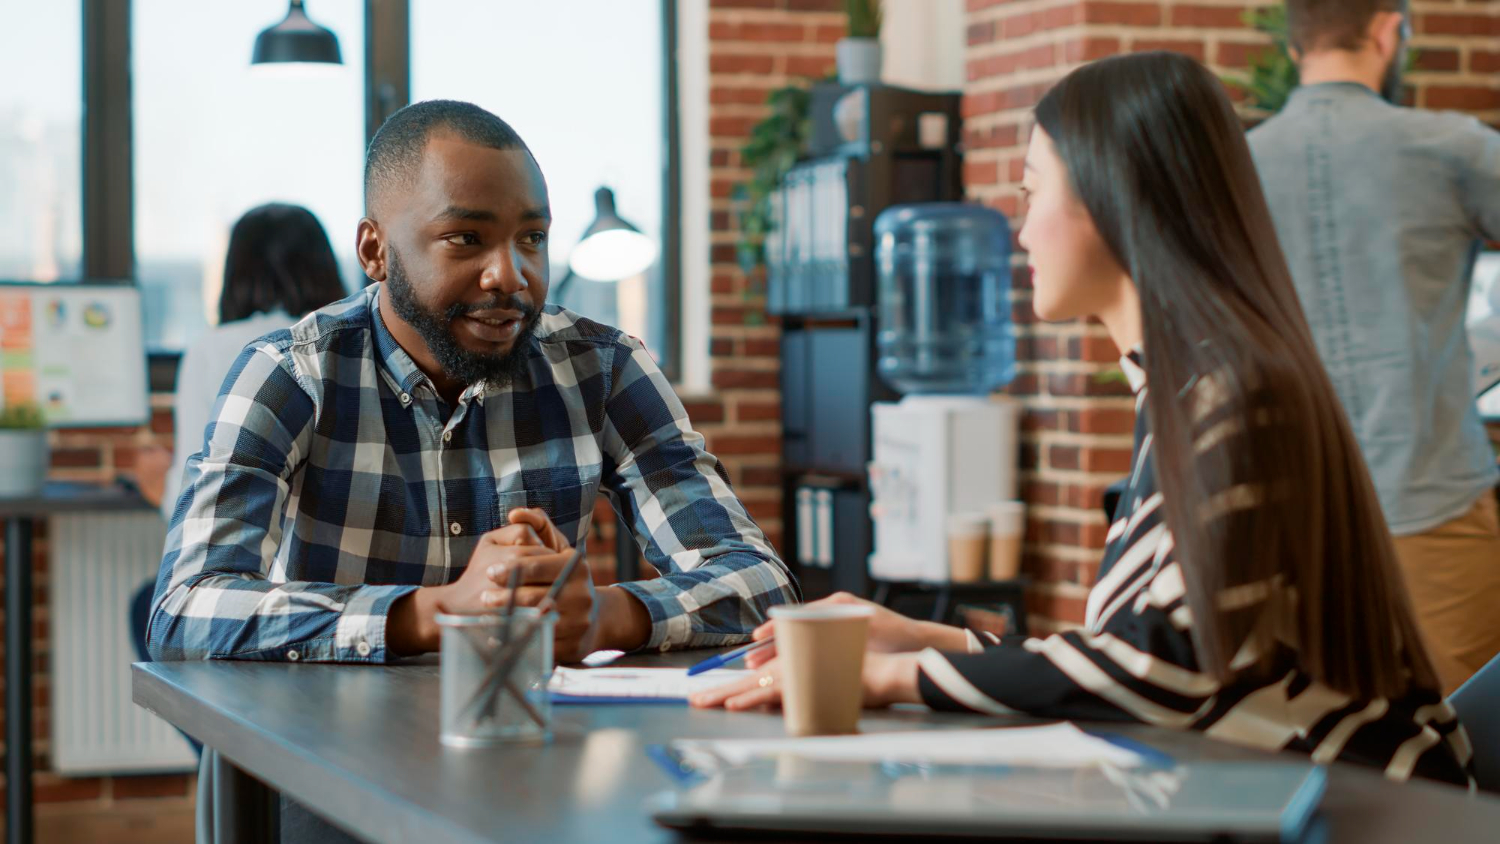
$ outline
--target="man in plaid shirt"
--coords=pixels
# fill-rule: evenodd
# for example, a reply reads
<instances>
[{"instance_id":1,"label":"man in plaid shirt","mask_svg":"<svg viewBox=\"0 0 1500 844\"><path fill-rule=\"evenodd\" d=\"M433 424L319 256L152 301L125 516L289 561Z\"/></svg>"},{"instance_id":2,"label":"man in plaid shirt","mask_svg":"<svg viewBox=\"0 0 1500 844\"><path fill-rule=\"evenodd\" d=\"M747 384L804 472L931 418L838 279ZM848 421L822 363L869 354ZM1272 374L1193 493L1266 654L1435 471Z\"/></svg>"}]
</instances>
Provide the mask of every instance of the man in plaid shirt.
<instances>
[{"instance_id":1,"label":"man in plaid shirt","mask_svg":"<svg viewBox=\"0 0 1500 844\"><path fill-rule=\"evenodd\" d=\"M560 660L577 659L594 650L712 646L744 641L773 605L799 599L790 574L736 497L666 380L638 340L546 303L549 199L542 173L521 139L496 116L466 103L431 101L403 108L376 133L366 160L366 214L358 228L358 259L375 285L248 346L228 374L200 453L189 459L166 545L148 635L154 659L214 658L372 662L437 649L436 611L477 612L507 604L509 571L522 570L517 603L534 606L585 535L600 491L626 516L659 578L595 589L584 565L559 596L556 651Z\"/></svg>"}]
</instances>

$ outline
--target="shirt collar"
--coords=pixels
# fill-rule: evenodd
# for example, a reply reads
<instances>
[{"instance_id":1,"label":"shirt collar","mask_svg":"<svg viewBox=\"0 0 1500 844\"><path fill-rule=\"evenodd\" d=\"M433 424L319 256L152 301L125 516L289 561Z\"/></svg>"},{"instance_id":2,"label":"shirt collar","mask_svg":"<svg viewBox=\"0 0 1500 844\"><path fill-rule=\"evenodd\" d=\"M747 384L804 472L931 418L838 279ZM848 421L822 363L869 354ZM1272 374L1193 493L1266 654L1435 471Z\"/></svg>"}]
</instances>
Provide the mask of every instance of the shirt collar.
<instances>
[{"instance_id":1,"label":"shirt collar","mask_svg":"<svg viewBox=\"0 0 1500 844\"><path fill-rule=\"evenodd\" d=\"M1138 346L1133 348L1125 355L1120 358L1120 365L1130 385L1133 392L1139 394L1146 384L1146 376L1143 366L1142 348Z\"/></svg>"},{"instance_id":2,"label":"shirt collar","mask_svg":"<svg viewBox=\"0 0 1500 844\"><path fill-rule=\"evenodd\" d=\"M379 283L370 297L375 348L378 362L403 394L411 394L420 385L431 387L430 382L407 352L396 340L384 322L379 305L379 301L384 285Z\"/></svg>"}]
</instances>

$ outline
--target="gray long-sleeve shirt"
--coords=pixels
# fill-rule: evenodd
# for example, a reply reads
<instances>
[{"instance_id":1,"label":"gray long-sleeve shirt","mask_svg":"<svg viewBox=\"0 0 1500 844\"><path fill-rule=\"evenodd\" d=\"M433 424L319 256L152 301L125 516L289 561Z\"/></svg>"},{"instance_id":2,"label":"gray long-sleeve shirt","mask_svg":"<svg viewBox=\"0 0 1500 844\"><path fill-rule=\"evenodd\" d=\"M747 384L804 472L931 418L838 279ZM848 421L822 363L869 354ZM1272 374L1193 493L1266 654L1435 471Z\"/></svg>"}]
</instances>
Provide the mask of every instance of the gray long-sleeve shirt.
<instances>
[{"instance_id":1,"label":"gray long-sleeve shirt","mask_svg":"<svg viewBox=\"0 0 1500 844\"><path fill-rule=\"evenodd\" d=\"M1282 111L1249 133L1249 141L1286 258L1321 355L1358 438L1393 533L1417 534L1462 514L1497 481L1495 460L1474 402L1471 352L1463 325L1475 260L1484 239L1500 239L1500 134L1468 116L1396 107L1358 83L1325 83L1297 88Z\"/></svg>"}]
</instances>

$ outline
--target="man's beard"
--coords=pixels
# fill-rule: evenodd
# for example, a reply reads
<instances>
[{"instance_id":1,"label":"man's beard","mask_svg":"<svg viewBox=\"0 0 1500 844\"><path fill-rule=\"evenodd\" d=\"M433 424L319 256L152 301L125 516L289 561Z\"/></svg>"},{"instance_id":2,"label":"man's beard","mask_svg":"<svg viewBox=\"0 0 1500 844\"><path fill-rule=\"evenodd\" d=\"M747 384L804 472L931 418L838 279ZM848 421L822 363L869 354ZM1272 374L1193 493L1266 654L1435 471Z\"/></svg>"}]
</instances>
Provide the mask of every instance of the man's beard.
<instances>
[{"instance_id":1,"label":"man's beard","mask_svg":"<svg viewBox=\"0 0 1500 844\"><path fill-rule=\"evenodd\" d=\"M474 304L454 303L444 312L431 311L418 301L394 247L390 247L388 271L385 286L396 313L418 333L448 377L470 385L482 383L491 389L509 386L526 368L531 337L540 318L540 311L514 295L496 294L492 299ZM513 310L521 313L522 325L509 351L499 354L475 352L463 347L453 333L453 322L463 315L482 310Z\"/></svg>"},{"instance_id":2,"label":"man's beard","mask_svg":"<svg viewBox=\"0 0 1500 844\"><path fill-rule=\"evenodd\" d=\"M1396 105L1401 105L1403 90L1403 72L1406 61L1406 48L1404 43L1390 61L1381 84L1380 96L1389 102Z\"/></svg>"}]
</instances>

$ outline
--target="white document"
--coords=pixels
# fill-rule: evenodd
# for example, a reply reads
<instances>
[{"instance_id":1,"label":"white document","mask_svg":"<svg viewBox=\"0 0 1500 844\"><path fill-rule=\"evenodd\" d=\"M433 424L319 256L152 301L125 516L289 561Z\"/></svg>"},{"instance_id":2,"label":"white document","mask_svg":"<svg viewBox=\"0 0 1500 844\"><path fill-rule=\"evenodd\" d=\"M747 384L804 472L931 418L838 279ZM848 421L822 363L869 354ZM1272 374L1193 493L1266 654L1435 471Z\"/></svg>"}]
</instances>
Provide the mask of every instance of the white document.
<instances>
[{"instance_id":1,"label":"white document","mask_svg":"<svg viewBox=\"0 0 1500 844\"><path fill-rule=\"evenodd\" d=\"M557 667L549 683L549 692L578 697L686 699L693 694L733 682L754 673L748 670L716 669L689 678L686 669L607 667L584 669Z\"/></svg>"},{"instance_id":2,"label":"white document","mask_svg":"<svg viewBox=\"0 0 1500 844\"><path fill-rule=\"evenodd\" d=\"M1048 726L879 733L861 735L764 740L678 740L671 746L689 758L706 756L735 766L753 759L786 755L831 762L901 762L958 765L1006 765L1022 767L1048 767L1079 768L1099 766L1134 767L1144 761L1137 753L1086 733L1069 722Z\"/></svg>"}]
</instances>

